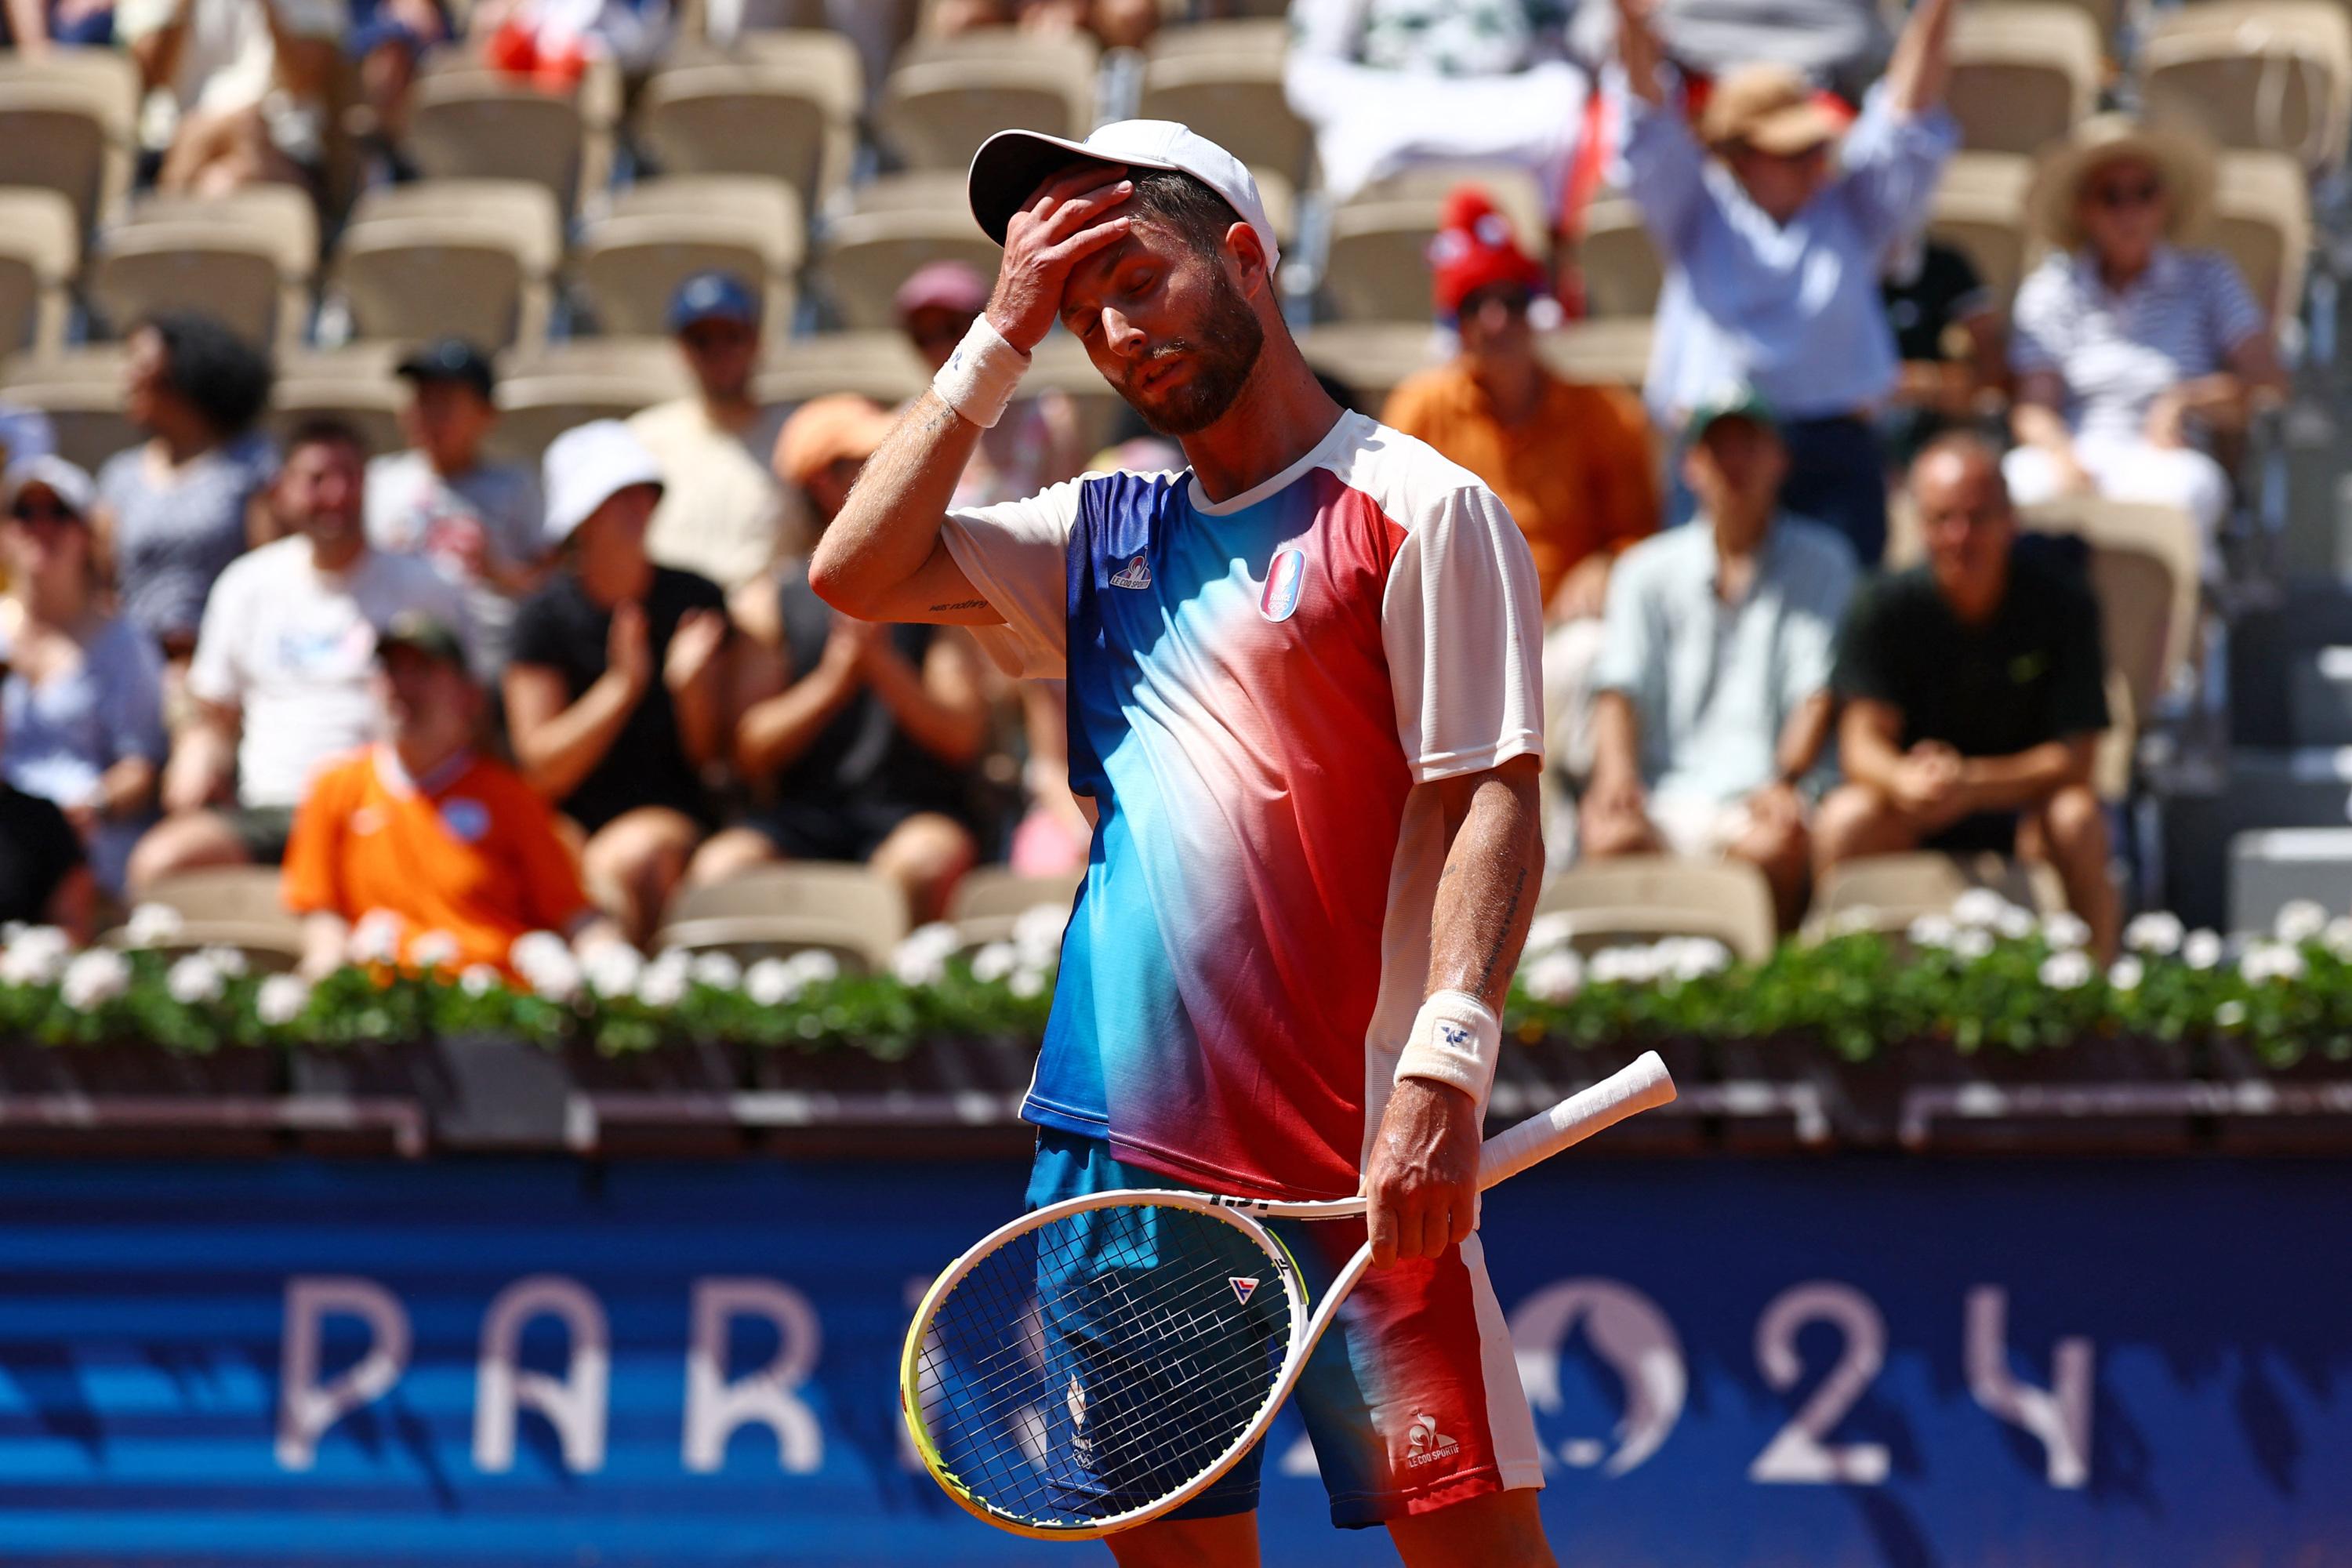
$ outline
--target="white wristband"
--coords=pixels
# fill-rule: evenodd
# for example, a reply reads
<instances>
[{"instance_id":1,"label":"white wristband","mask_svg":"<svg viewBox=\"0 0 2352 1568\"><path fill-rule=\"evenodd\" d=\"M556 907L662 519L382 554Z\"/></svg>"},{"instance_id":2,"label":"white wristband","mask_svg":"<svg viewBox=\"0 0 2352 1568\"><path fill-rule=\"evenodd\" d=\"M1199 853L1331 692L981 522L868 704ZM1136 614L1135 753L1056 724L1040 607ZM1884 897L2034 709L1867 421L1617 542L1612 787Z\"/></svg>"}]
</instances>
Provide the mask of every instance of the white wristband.
<instances>
[{"instance_id":1,"label":"white wristband","mask_svg":"<svg viewBox=\"0 0 2352 1568\"><path fill-rule=\"evenodd\" d=\"M963 417L982 428L992 428L1000 421L1031 361L1031 356L1010 343L992 324L983 310L975 320L961 343L933 379L933 391Z\"/></svg>"},{"instance_id":2,"label":"white wristband","mask_svg":"<svg viewBox=\"0 0 2352 1568\"><path fill-rule=\"evenodd\" d=\"M1499 1054L1501 1026L1496 1015L1476 998L1459 991L1443 990L1429 995L1417 1016L1394 1073L1396 1082L1408 1078L1424 1079L1460 1089L1483 1106L1494 1077Z\"/></svg>"}]
</instances>

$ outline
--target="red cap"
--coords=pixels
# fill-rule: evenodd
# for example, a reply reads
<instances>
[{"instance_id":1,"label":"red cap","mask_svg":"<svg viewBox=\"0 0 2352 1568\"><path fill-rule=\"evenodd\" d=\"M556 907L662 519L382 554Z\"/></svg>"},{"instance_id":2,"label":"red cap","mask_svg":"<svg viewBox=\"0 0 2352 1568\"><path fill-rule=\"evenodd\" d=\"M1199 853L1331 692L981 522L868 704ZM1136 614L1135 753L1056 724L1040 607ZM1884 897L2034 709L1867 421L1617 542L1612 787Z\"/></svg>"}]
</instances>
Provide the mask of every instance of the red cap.
<instances>
[{"instance_id":1,"label":"red cap","mask_svg":"<svg viewBox=\"0 0 2352 1568\"><path fill-rule=\"evenodd\" d=\"M1541 266L1518 246L1509 224L1478 186L1465 184L1449 193L1442 211L1440 227L1429 247L1435 305L1447 317L1458 315L1462 301L1472 292L1500 283L1519 283L1533 292L1542 292L1545 279Z\"/></svg>"}]
</instances>

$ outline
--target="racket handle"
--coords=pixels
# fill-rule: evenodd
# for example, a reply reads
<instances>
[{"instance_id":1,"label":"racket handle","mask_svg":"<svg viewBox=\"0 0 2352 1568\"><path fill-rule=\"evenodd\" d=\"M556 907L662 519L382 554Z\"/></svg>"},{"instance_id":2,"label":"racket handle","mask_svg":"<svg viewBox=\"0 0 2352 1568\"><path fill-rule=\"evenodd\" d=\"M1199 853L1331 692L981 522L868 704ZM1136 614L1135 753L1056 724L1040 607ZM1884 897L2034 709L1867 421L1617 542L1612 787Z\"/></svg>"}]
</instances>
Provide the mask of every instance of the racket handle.
<instances>
[{"instance_id":1,"label":"racket handle","mask_svg":"<svg viewBox=\"0 0 2352 1568\"><path fill-rule=\"evenodd\" d=\"M1673 1101L1677 1094L1665 1065L1654 1051L1646 1051L1625 1068L1486 1141L1482 1147L1479 1188L1487 1189L1559 1152L1566 1148L1638 1112Z\"/></svg>"}]
</instances>

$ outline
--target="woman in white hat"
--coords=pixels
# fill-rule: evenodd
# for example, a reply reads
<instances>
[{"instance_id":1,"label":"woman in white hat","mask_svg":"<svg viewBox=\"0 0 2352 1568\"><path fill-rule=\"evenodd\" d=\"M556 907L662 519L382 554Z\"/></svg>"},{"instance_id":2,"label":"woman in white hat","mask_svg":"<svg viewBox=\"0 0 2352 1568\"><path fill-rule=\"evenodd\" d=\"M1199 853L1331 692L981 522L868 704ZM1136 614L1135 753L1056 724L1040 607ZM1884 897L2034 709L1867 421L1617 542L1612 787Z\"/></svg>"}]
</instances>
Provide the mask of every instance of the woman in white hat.
<instances>
[{"instance_id":1,"label":"woman in white hat","mask_svg":"<svg viewBox=\"0 0 2352 1568\"><path fill-rule=\"evenodd\" d=\"M2230 502L2230 479L2207 448L2216 434L2241 428L2255 399L2284 385L2269 321L2227 256L2192 247L2209 216L2215 171L2210 151L2188 136L2145 129L2119 115L2091 120L2044 154L2029 203L2034 224L2053 251L2023 284L2018 296L2011 359L2018 380L2011 424L2020 445L2003 464L2014 500L2024 505L2074 492L2178 506L2196 518L2208 548Z\"/></svg>"}]
</instances>

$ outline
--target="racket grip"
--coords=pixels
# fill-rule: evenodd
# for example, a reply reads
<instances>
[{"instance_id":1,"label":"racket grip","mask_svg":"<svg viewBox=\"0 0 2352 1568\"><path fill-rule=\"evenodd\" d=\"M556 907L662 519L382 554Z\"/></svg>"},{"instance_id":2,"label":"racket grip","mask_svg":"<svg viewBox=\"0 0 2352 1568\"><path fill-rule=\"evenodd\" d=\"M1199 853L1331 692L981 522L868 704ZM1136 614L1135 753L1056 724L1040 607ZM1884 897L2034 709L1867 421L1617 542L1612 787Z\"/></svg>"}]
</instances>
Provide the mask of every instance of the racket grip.
<instances>
[{"instance_id":1,"label":"racket grip","mask_svg":"<svg viewBox=\"0 0 2352 1568\"><path fill-rule=\"evenodd\" d=\"M1481 1148L1480 1190L1492 1187L1588 1137L1641 1111L1673 1101L1677 1094L1665 1065L1654 1051L1646 1051L1625 1068L1486 1141Z\"/></svg>"}]
</instances>

